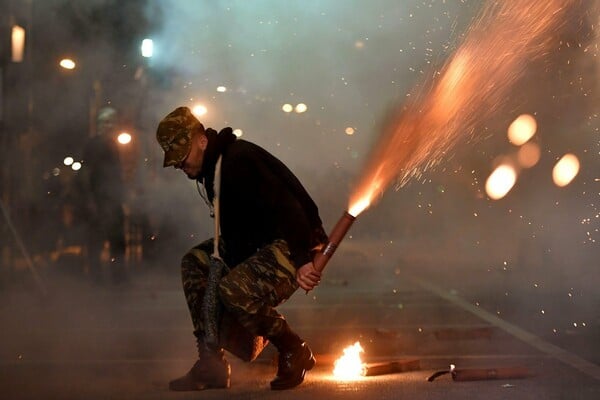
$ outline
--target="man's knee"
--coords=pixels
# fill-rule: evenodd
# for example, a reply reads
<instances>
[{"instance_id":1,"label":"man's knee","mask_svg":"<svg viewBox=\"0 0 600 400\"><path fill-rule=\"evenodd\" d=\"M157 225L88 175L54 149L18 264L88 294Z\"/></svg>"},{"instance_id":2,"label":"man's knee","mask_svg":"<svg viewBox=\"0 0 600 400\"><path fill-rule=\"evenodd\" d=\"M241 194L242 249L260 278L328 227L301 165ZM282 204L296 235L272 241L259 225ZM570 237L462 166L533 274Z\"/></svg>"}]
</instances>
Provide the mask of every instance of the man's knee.
<instances>
[{"instance_id":1,"label":"man's knee","mask_svg":"<svg viewBox=\"0 0 600 400\"><path fill-rule=\"evenodd\" d=\"M180 267L182 275L185 275L191 271L197 268L199 263L196 257L195 257L189 252L183 256L181 260Z\"/></svg>"},{"instance_id":2,"label":"man's knee","mask_svg":"<svg viewBox=\"0 0 600 400\"><path fill-rule=\"evenodd\" d=\"M193 280L197 280L199 279L204 280L208 276L209 266L208 267L209 259L208 254L196 248L193 248L182 257L180 266L182 281Z\"/></svg>"},{"instance_id":3,"label":"man's knee","mask_svg":"<svg viewBox=\"0 0 600 400\"><path fill-rule=\"evenodd\" d=\"M204 269L208 267L210 260L209 255L212 250L213 239L209 239L192 248L183 256L181 263L182 269L185 265L185 267L193 267L195 268L200 267Z\"/></svg>"}]
</instances>

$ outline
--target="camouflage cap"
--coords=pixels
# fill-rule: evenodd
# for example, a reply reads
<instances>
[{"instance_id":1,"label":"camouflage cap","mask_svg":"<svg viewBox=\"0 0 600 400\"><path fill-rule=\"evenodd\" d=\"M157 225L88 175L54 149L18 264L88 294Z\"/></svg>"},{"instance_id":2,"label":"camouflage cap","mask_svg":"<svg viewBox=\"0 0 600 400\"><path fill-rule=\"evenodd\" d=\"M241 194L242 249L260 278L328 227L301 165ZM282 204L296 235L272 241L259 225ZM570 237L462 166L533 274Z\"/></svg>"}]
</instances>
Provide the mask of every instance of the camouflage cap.
<instances>
[{"instance_id":1,"label":"camouflage cap","mask_svg":"<svg viewBox=\"0 0 600 400\"><path fill-rule=\"evenodd\" d=\"M192 133L196 130L204 130L203 125L197 120L188 107L179 107L163 118L157 127L157 141L165 153L163 167L175 166L184 160L190 152Z\"/></svg>"}]
</instances>

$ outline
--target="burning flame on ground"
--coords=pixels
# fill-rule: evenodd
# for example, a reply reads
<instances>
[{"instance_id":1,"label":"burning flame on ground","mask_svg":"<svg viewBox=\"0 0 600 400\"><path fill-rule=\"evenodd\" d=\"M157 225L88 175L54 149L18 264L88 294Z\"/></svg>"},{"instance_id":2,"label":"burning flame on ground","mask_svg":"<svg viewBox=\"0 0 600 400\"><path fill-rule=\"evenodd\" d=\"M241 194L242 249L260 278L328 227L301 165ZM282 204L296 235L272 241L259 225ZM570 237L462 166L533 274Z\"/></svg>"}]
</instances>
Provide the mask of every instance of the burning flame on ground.
<instances>
[{"instance_id":1,"label":"burning flame on ground","mask_svg":"<svg viewBox=\"0 0 600 400\"><path fill-rule=\"evenodd\" d=\"M335 378L342 380L352 380L360 378L364 375L364 364L359 354L365 351L357 340L353 345L346 347L343 351L344 354L334 362L334 367L333 374Z\"/></svg>"},{"instance_id":2,"label":"burning flame on ground","mask_svg":"<svg viewBox=\"0 0 600 400\"><path fill-rule=\"evenodd\" d=\"M569 12L582 4L580 0L513 0L509 1L489 1L467 32L463 42L442 68L431 76L411 98L416 99L405 105L391 117L370 157L364 172L350 200L351 214L356 216L367 207L396 179L397 187L403 187L411 178L420 176L422 172L439 163L451 148L464 135L474 131L477 126L498 110L517 81L522 77L528 63L551 52L556 34L561 28L570 23Z\"/></svg>"}]
</instances>

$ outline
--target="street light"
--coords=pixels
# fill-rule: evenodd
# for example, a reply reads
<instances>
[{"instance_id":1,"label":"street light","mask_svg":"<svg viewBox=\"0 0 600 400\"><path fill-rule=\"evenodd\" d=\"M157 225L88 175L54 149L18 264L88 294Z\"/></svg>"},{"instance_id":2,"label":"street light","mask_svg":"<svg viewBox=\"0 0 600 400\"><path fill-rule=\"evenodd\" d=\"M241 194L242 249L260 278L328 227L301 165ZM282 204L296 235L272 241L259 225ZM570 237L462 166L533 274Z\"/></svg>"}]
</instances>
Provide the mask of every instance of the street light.
<instances>
[{"instance_id":1,"label":"street light","mask_svg":"<svg viewBox=\"0 0 600 400\"><path fill-rule=\"evenodd\" d=\"M198 104L193 107L191 111L197 117L201 117L205 115L208 111L207 107L201 104Z\"/></svg>"},{"instance_id":2,"label":"street light","mask_svg":"<svg viewBox=\"0 0 600 400\"><path fill-rule=\"evenodd\" d=\"M13 25L11 35L11 62L19 63L23 61L24 52L25 44L25 29L18 25Z\"/></svg>"},{"instance_id":3,"label":"street light","mask_svg":"<svg viewBox=\"0 0 600 400\"><path fill-rule=\"evenodd\" d=\"M118 142L123 145L129 144L131 142L132 138L131 134L127 132L122 132L118 135L117 140Z\"/></svg>"},{"instance_id":4,"label":"street light","mask_svg":"<svg viewBox=\"0 0 600 400\"><path fill-rule=\"evenodd\" d=\"M153 56L153 40L147 38L142 41L141 50L142 57L149 58Z\"/></svg>"},{"instance_id":5,"label":"street light","mask_svg":"<svg viewBox=\"0 0 600 400\"><path fill-rule=\"evenodd\" d=\"M76 67L76 63L71 59L69 58L65 58L61 60L60 60L59 64L62 68L70 70L72 70Z\"/></svg>"},{"instance_id":6,"label":"street light","mask_svg":"<svg viewBox=\"0 0 600 400\"><path fill-rule=\"evenodd\" d=\"M307 111L307 105L303 103L300 103L296 105L295 109L296 113L303 113Z\"/></svg>"}]
</instances>

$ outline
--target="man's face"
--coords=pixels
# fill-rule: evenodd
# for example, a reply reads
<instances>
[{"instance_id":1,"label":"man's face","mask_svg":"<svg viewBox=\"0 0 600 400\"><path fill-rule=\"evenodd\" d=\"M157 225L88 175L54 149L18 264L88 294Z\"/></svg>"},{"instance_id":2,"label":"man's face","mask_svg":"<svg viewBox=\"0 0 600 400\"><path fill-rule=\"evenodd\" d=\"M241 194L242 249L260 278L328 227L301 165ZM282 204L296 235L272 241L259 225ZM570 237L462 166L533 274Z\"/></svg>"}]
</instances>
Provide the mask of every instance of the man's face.
<instances>
[{"instance_id":1,"label":"man's face","mask_svg":"<svg viewBox=\"0 0 600 400\"><path fill-rule=\"evenodd\" d=\"M193 135L191 142L191 147L190 151L186 157L182 162L175 166L176 169L181 169L186 174L189 179L197 179L201 173L204 156L204 152L207 144L207 137L203 134L196 131Z\"/></svg>"}]
</instances>

